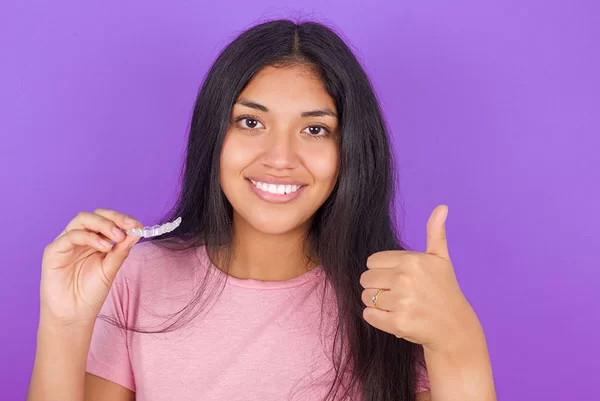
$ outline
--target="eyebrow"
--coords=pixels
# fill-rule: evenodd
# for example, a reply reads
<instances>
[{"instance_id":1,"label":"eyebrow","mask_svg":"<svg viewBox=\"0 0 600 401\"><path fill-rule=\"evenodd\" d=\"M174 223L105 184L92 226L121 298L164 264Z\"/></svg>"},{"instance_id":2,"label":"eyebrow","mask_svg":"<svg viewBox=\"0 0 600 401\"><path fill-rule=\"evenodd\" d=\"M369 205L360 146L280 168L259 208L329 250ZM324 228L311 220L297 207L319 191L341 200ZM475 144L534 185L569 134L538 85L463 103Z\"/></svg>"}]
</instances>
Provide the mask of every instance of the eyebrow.
<instances>
[{"instance_id":1,"label":"eyebrow","mask_svg":"<svg viewBox=\"0 0 600 401\"><path fill-rule=\"evenodd\" d=\"M300 117L316 117L329 116L337 118L337 114L327 107L322 109L302 112ZM253 101L244 98L240 98L233 104L238 104L265 112L269 112L269 109L265 106Z\"/></svg>"}]
</instances>

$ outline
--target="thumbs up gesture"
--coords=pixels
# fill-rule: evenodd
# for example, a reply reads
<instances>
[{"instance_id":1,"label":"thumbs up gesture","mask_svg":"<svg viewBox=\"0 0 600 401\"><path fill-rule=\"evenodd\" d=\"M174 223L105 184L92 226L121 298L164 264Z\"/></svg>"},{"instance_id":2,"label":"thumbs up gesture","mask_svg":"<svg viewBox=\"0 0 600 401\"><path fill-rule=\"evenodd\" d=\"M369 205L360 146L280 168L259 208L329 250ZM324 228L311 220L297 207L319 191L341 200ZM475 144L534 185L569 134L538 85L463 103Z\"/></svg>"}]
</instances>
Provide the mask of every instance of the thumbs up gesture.
<instances>
[{"instance_id":1,"label":"thumbs up gesture","mask_svg":"<svg viewBox=\"0 0 600 401\"><path fill-rule=\"evenodd\" d=\"M459 287L450 258L446 239L445 222L449 208L443 204L434 209L427 223L427 248L425 253L392 250L377 252L369 256L366 263L368 269L360 276L360 283L363 288L362 300L366 307L363 312L363 318L372 326L396 336L421 345L433 351L451 354L455 349L468 347L472 328L480 325L477 317Z\"/></svg>"}]
</instances>

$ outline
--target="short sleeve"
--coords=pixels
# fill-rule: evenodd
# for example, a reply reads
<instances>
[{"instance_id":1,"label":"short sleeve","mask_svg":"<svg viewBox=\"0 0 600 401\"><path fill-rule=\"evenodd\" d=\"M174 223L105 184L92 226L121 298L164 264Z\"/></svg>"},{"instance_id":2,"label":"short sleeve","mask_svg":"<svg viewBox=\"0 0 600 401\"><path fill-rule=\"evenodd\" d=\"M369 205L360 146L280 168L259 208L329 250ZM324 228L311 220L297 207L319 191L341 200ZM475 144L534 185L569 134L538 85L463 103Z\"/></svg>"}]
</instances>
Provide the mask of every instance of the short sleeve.
<instances>
[{"instance_id":1,"label":"short sleeve","mask_svg":"<svg viewBox=\"0 0 600 401\"><path fill-rule=\"evenodd\" d=\"M429 391L430 389L430 385L427 371L424 365L424 362L420 361L417 364L417 370L416 393L420 392Z\"/></svg>"},{"instance_id":2,"label":"short sleeve","mask_svg":"<svg viewBox=\"0 0 600 401\"><path fill-rule=\"evenodd\" d=\"M129 352L128 332L107 321L99 316L95 323L87 359L86 372L93 374L135 391L135 382ZM100 313L122 325L128 322L129 295L127 281L125 277L125 270L130 261L128 256L118 272Z\"/></svg>"}]
</instances>

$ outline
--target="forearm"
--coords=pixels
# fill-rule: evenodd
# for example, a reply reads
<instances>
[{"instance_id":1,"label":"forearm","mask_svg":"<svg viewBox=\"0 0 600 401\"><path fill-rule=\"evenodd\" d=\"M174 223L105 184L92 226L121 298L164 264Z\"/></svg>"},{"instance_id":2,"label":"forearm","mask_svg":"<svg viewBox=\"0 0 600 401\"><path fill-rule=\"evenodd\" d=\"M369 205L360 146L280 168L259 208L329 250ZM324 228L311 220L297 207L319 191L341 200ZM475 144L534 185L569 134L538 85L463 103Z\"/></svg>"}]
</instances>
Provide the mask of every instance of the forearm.
<instances>
[{"instance_id":1,"label":"forearm","mask_svg":"<svg viewBox=\"0 0 600 401\"><path fill-rule=\"evenodd\" d=\"M85 373L87 358L93 327L86 326L66 328L40 324L37 335L37 344L36 355L28 393L27 401L84 401Z\"/></svg>"},{"instance_id":2,"label":"forearm","mask_svg":"<svg viewBox=\"0 0 600 401\"><path fill-rule=\"evenodd\" d=\"M431 393L431 401L497 401L496 397L490 360L483 331L480 327L476 327L467 341L461 346L447 353L436 352L424 348Z\"/></svg>"}]
</instances>

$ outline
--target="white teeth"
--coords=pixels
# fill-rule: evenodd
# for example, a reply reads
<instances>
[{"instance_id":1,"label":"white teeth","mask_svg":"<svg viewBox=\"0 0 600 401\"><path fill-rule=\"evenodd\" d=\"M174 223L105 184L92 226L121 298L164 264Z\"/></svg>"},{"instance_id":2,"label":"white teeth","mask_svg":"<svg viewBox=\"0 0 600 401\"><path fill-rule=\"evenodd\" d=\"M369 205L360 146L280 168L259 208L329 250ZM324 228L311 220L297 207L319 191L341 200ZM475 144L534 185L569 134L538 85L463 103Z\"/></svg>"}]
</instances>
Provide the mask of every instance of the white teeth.
<instances>
[{"instance_id":1,"label":"white teeth","mask_svg":"<svg viewBox=\"0 0 600 401\"><path fill-rule=\"evenodd\" d=\"M181 217L179 217L172 222L165 223L161 226L157 225L150 227L128 229L126 234L133 236L137 236L147 238L161 235L172 231L178 227L182 221Z\"/></svg>"},{"instance_id":2,"label":"white teeth","mask_svg":"<svg viewBox=\"0 0 600 401\"><path fill-rule=\"evenodd\" d=\"M259 182L252 180L250 180L256 187L266 192L282 195L291 193L296 191L302 186L296 185L280 185L270 184Z\"/></svg>"}]
</instances>

